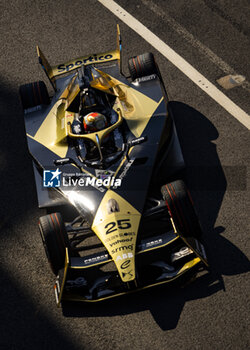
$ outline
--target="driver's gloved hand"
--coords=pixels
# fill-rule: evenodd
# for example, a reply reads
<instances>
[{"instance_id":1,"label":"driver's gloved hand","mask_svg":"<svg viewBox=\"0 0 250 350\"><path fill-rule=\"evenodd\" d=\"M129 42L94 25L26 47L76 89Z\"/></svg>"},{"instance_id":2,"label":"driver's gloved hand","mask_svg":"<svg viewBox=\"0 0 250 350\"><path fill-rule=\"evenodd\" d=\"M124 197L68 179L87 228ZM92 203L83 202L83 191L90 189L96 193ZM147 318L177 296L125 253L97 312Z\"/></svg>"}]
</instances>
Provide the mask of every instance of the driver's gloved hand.
<instances>
[{"instance_id":1,"label":"driver's gloved hand","mask_svg":"<svg viewBox=\"0 0 250 350\"><path fill-rule=\"evenodd\" d=\"M84 134L84 129L82 124L79 120L75 119L74 120L72 123L72 133L75 134Z\"/></svg>"}]
</instances>

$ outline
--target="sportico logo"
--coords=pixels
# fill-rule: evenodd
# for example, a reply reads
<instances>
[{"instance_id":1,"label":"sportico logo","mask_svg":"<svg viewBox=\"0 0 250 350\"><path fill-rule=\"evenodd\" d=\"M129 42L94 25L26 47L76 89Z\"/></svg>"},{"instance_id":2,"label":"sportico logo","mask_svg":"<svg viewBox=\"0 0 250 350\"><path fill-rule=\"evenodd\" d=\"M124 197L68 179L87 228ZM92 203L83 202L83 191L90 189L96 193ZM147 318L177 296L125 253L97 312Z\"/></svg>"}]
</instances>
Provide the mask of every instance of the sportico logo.
<instances>
[{"instance_id":1,"label":"sportico logo","mask_svg":"<svg viewBox=\"0 0 250 350\"><path fill-rule=\"evenodd\" d=\"M112 54L101 55L97 55L95 54L86 58L82 58L72 62L66 65L65 64L61 64L57 66L58 72L61 72L59 73L66 71L66 72L70 71L70 70L80 66L83 64L101 61L110 60L114 57L113 56Z\"/></svg>"}]
</instances>

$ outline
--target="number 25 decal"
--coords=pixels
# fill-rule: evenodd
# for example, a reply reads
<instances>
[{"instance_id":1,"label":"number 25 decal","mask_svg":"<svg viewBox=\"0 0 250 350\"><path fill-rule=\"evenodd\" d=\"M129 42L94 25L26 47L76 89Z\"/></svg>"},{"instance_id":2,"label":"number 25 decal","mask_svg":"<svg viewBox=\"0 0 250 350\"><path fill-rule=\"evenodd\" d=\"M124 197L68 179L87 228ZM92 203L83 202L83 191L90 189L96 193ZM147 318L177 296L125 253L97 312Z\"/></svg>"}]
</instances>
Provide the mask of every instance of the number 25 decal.
<instances>
[{"instance_id":1,"label":"number 25 decal","mask_svg":"<svg viewBox=\"0 0 250 350\"><path fill-rule=\"evenodd\" d=\"M111 222L107 224L106 223L105 229L107 229L106 232L106 234L109 234L117 230L117 226L120 229L129 229L131 226L130 219L120 219L122 220L117 220L117 222Z\"/></svg>"}]
</instances>

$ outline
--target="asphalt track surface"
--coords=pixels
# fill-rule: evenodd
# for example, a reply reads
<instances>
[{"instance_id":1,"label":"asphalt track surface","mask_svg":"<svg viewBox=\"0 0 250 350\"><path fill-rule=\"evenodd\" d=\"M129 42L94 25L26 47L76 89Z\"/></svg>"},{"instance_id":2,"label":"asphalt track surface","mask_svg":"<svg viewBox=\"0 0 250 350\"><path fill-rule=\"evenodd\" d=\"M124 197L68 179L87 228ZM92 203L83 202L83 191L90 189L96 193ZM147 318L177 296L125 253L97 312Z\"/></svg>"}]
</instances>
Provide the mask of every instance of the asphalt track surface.
<instances>
[{"instance_id":1,"label":"asphalt track surface","mask_svg":"<svg viewBox=\"0 0 250 350\"><path fill-rule=\"evenodd\" d=\"M202 91L158 52L126 25L119 20L97 1L6 1L0 2L0 131L0 199L0 349L7 349L149 349L249 349L249 168L249 131ZM150 50L154 53L170 96L185 158L188 165L188 180L202 224L209 251L211 273L202 277L184 289L168 290L164 287L150 290L143 293L95 305L76 304L69 307L64 313L55 306L53 288L54 278L46 261L37 226L38 218L45 213L37 209L31 162L28 155L21 107L18 96L18 85L46 78L37 61L35 45L39 45L52 65L86 54L105 51L114 47L116 23L120 23L123 40L124 69L127 74L127 58ZM190 63L216 86L216 79L225 75L225 67L216 64L183 35L177 32L164 17L172 18L183 28L236 72L245 76L250 82L249 55L250 51L249 34L250 3L246 0L234 2L228 0L154 1L137 0L133 1L120 0L117 2ZM249 92L245 87L237 87L224 93L246 112L250 113Z\"/></svg>"}]
</instances>

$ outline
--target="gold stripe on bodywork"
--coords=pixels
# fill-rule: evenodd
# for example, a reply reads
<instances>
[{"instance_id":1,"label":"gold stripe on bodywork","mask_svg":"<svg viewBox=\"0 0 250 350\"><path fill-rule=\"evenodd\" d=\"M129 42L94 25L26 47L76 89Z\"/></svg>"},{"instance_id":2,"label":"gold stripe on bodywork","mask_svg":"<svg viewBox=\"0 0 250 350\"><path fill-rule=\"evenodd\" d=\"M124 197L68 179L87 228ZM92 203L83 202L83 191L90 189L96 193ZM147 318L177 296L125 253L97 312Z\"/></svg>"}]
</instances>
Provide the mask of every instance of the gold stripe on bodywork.
<instances>
[{"instance_id":1,"label":"gold stripe on bodywork","mask_svg":"<svg viewBox=\"0 0 250 350\"><path fill-rule=\"evenodd\" d=\"M198 257L197 257L192 260L188 262L182 267L178 273L179 274L180 274L187 270L191 268L195 265L201 261L202 260Z\"/></svg>"},{"instance_id":2,"label":"gold stripe on bodywork","mask_svg":"<svg viewBox=\"0 0 250 350\"><path fill-rule=\"evenodd\" d=\"M135 89L130 85L126 85L117 79L98 69L94 69L99 73L99 77L95 79L91 82L91 86L97 89L107 92L112 91L117 97L114 109L120 108L123 112L124 119L126 119L128 126L135 137L140 137L147 125L150 119L162 101L163 99L162 94L159 101L157 102L139 91Z\"/></svg>"},{"instance_id":3,"label":"gold stripe on bodywork","mask_svg":"<svg viewBox=\"0 0 250 350\"><path fill-rule=\"evenodd\" d=\"M161 103L163 99L163 97L157 102L151 98L136 90L130 86L118 82L117 80L116 90L119 96L116 102L117 102L123 111L123 116L126 121L129 128L135 137L140 137L145 129L148 123L156 110Z\"/></svg>"},{"instance_id":4,"label":"gold stripe on bodywork","mask_svg":"<svg viewBox=\"0 0 250 350\"><path fill-rule=\"evenodd\" d=\"M145 129L147 125L155 111L163 100L163 97L158 103L148 97L133 89L133 91L129 90L131 100L133 98L134 107L134 111L128 112L124 112L124 116L131 131L136 137L140 137Z\"/></svg>"},{"instance_id":5,"label":"gold stripe on bodywork","mask_svg":"<svg viewBox=\"0 0 250 350\"><path fill-rule=\"evenodd\" d=\"M33 139L43 145L57 155L62 158L66 156L68 149L67 137L65 127L65 112L64 107L65 105L60 99L53 107L50 111L40 127L35 135Z\"/></svg>"},{"instance_id":6,"label":"gold stripe on bodywork","mask_svg":"<svg viewBox=\"0 0 250 350\"><path fill-rule=\"evenodd\" d=\"M137 235L141 216L140 212L135 209L132 205L119 195L112 190L108 190L105 194L98 209L91 228L102 242L106 248L116 265L118 271L123 282L128 282L135 279L135 252ZM119 209L113 212L110 212L109 207L110 199L116 202Z\"/></svg>"}]
</instances>

